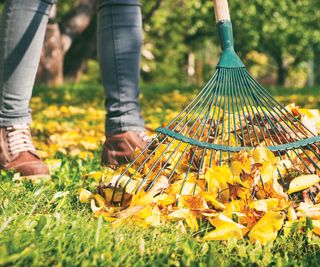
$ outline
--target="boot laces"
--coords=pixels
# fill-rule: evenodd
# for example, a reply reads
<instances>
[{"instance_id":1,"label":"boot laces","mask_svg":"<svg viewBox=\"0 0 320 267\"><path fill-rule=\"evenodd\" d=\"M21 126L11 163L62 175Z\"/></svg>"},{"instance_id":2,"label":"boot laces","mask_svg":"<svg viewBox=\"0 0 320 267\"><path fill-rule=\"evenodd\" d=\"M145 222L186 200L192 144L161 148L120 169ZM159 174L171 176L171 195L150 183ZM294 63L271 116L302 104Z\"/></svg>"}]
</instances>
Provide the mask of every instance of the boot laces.
<instances>
[{"instance_id":1,"label":"boot laces","mask_svg":"<svg viewBox=\"0 0 320 267\"><path fill-rule=\"evenodd\" d=\"M9 152L12 156L20 152L29 151L36 152L36 150L32 142L30 131L28 125L22 124L20 125L15 125L7 127L6 126L8 143Z\"/></svg>"}]
</instances>

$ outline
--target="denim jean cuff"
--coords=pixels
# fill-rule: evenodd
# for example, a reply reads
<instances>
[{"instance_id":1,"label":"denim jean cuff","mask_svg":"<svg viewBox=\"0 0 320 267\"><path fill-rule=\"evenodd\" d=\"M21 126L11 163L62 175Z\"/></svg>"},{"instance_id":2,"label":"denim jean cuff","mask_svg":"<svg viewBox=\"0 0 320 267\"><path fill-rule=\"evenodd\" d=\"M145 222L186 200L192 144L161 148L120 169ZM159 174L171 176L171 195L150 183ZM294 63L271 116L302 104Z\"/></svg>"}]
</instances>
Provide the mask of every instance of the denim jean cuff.
<instances>
[{"instance_id":1,"label":"denim jean cuff","mask_svg":"<svg viewBox=\"0 0 320 267\"><path fill-rule=\"evenodd\" d=\"M143 118L138 115L129 114L118 117L106 117L105 125L105 129L106 133L110 134L114 134L129 131L145 131L145 124Z\"/></svg>"},{"instance_id":2,"label":"denim jean cuff","mask_svg":"<svg viewBox=\"0 0 320 267\"><path fill-rule=\"evenodd\" d=\"M32 121L31 115L28 115L28 116L17 118L6 118L0 117L0 127L6 127L19 124L30 124Z\"/></svg>"},{"instance_id":3,"label":"denim jean cuff","mask_svg":"<svg viewBox=\"0 0 320 267\"><path fill-rule=\"evenodd\" d=\"M105 131L107 135L117 134L129 131L140 132L146 132L145 127L133 126L121 126L123 127L118 128L120 127L114 128L106 127L106 131Z\"/></svg>"}]
</instances>

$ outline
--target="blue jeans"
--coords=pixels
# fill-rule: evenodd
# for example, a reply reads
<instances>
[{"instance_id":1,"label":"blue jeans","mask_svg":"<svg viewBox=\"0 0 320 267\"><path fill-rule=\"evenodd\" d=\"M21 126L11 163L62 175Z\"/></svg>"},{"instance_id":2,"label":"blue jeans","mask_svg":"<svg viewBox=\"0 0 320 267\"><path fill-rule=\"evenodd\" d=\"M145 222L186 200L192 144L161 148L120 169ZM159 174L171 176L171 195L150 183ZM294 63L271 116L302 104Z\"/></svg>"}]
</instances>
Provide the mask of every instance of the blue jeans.
<instances>
[{"instance_id":1,"label":"blue jeans","mask_svg":"<svg viewBox=\"0 0 320 267\"><path fill-rule=\"evenodd\" d=\"M139 91L140 56L142 32L141 8L138 0L100 0L98 6L98 39L97 43L98 49L98 56L106 99L105 103L107 112L106 121L106 132L110 134L133 130L137 131L144 130L144 122L140 114L140 107L138 99ZM50 10L55 0L6 0L0 23L0 128L16 124L31 122L31 113L29 105L37 69L39 62L47 23Z\"/></svg>"}]
</instances>

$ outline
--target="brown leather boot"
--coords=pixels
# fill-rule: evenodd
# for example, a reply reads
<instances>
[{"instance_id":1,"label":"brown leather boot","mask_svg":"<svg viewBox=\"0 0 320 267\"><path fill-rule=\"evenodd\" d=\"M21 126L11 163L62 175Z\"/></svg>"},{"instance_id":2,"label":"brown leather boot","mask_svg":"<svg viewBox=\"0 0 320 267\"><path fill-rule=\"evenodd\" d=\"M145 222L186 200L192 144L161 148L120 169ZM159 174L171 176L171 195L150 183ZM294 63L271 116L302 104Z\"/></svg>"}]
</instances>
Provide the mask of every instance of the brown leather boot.
<instances>
[{"instance_id":1,"label":"brown leather boot","mask_svg":"<svg viewBox=\"0 0 320 267\"><path fill-rule=\"evenodd\" d=\"M146 147L150 139L145 132L140 132L129 131L121 133L112 135L107 137L103 147L102 156L102 166L114 166L116 167L127 163L133 161L133 153L135 150L137 148L141 150Z\"/></svg>"},{"instance_id":2,"label":"brown leather boot","mask_svg":"<svg viewBox=\"0 0 320 267\"><path fill-rule=\"evenodd\" d=\"M0 168L6 170L13 170L20 173L24 178L33 180L42 177L47 178L51 176L48 168L45 164L40 158L37 154L36 150L32 142L30 131L28 126L24 124L20 125L16 125L3 128L0 128Z\"/></svg>"}]
</instances>

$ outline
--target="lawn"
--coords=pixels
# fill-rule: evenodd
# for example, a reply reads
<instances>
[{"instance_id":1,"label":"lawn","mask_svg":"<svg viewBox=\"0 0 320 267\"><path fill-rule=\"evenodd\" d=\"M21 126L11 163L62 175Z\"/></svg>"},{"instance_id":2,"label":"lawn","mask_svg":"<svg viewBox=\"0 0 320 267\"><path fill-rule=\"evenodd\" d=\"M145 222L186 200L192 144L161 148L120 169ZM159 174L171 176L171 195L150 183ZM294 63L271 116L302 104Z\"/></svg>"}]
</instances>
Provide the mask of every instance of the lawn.
<instances>
[{"instance_id":1,"label":"lawn","mask_svg":"<svg viewBox=\"0 0 320 267\"><path fill-rule=\"evenodd\" d=\"M101 218L94 218L89 206L79 203L77 189L83 186L85 176L89 173L100 169L100 148L104 134L103 90L100 86L84 84L78 86L68 86L56 89L44 87L36 88L32 102L34 120L32 128L36 145L52 169L52 181L35 184L21 181L19 176L1 171L0 176L0 266L216 266L320 266L320 238L294 231L286 237L281 233L275 242L264 246L252 244L247 241L211 242L201 242L198 237L201 232L206 231L207 222L202 222L199 232L195 233L190 231L182 225L173 223L159 228L144 228L129 224L121 228L114 228ZM197 93L192 87L173 85L151 86L143 86L141 97L144 115L149 132L173 118L188 100ZM293 89L271 88L271 92L285 104L293 102L304 107L320 109L320 88ZM86 180L86 186L90 187L91 182Z\"/></svg>"}]
</instances>

